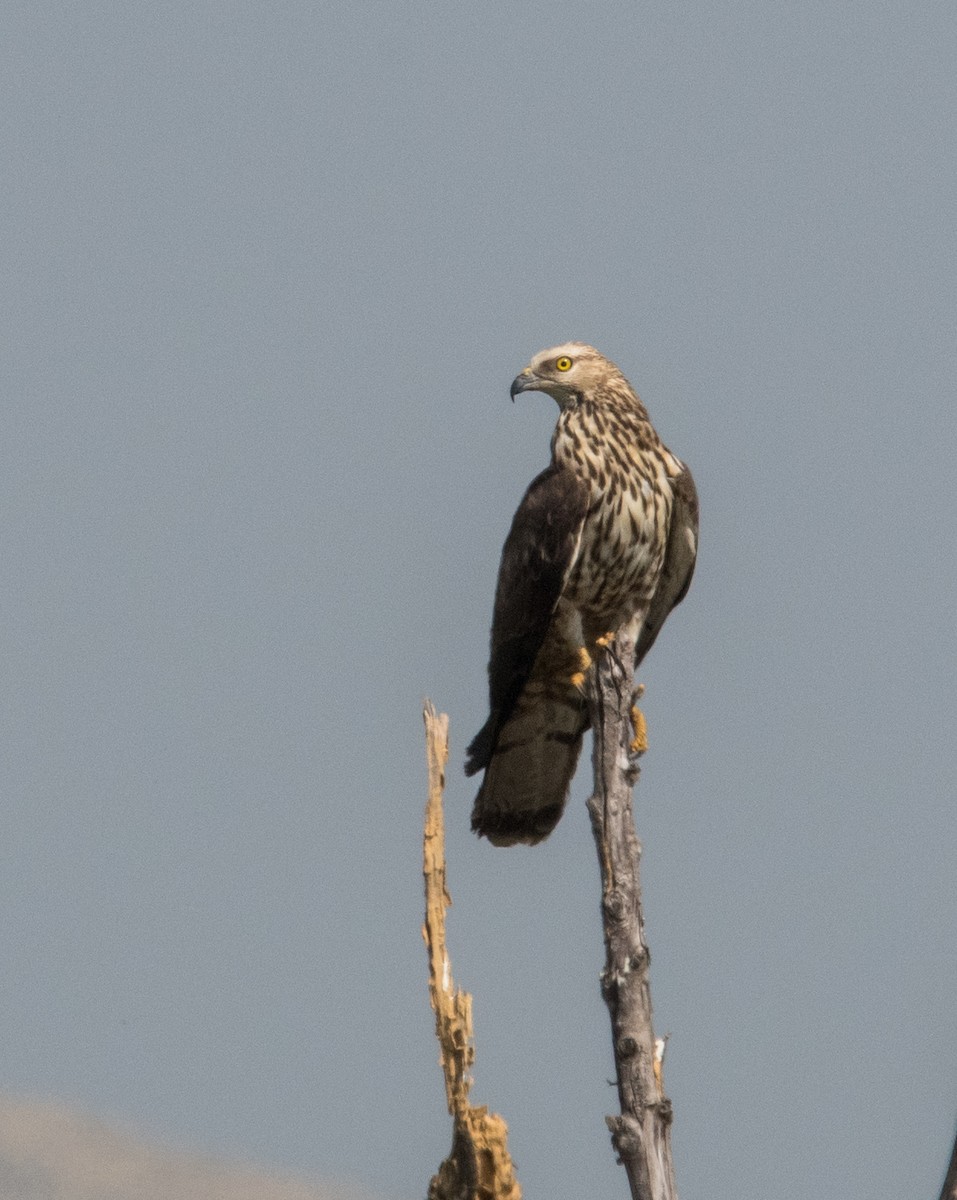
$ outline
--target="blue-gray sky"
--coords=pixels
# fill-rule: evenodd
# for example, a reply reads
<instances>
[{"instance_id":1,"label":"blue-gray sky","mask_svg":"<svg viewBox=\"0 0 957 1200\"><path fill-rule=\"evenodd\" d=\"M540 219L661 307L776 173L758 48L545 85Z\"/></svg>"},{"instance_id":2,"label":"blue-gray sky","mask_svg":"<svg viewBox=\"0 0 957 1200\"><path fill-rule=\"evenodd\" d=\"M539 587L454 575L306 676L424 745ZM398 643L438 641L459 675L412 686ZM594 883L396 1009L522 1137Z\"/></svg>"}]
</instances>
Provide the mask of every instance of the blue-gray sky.
<instances>
[{"instance_id":1,"label":"blue-gray sky","mask_svg":"<svg viewBox=\"0 0 957 1200\"><path fill-rule=\"evenodd\" d=\"M625 1195L601 1117L613 1108L595 864L584 809L586 773L554 838L534 850L497 851L471 838L461 752L484 718L487 633L500 544L525 485L546 462L555 405L539 394L508 404L509 380L543 346L579 337L614 358L640 391L663 438L693 467L704 507L698 577L643 670L651 741L637 801L657 1026L666 1033L679 1188L686 1197L836 1196L856 1200L937 1194L957 1116L955 491L957 336L957 13L952 2L503 4L30 3L7 6L0 46L3 158L2 664L0 1009L6 1090L64 1098L173 1139L295 1171L350 1177L389 1200L417 1197L450 1144L420 944L420 829L425 790L420 701L427 694L452 717L449 798L450 942L458 981L476 995L476 1097L505 1115L528 1196Z\"/></svg>"}]
</instances>

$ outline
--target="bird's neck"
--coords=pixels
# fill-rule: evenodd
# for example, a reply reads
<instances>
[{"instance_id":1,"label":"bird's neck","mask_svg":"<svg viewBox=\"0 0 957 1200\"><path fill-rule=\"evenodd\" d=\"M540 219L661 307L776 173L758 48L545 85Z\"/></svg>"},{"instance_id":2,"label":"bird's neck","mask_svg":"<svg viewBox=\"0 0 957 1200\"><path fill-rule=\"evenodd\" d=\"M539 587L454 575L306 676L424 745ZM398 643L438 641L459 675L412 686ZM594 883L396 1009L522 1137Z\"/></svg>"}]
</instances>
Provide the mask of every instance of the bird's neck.
<instances>
[{"instance_id":1,"label":"bird's neck","mask_svg":"<svg viewBox=\"0 0 957 1200\"><path fill-rule=\"evenodd\" d=\"M552 442L553 453L558 454L564 448L572 450L577 446L587 446L591 452L603 455L613 451L615 447L627 447L650 453L661 445L642 402L632 394L626 397L583 398L575 404L563 409L558 420Z\"/></svg>"}]
</instances>

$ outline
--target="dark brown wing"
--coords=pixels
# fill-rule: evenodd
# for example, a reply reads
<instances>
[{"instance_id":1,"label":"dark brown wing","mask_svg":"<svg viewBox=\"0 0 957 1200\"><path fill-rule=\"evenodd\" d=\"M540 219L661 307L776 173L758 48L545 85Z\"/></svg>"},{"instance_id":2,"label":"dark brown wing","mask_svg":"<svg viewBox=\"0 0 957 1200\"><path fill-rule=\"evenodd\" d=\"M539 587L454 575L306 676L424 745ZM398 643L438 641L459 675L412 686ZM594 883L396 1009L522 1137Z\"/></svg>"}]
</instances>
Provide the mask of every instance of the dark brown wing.
<instances>
[{"instance_id":1,"label":"dark brown wing","mask_svg":"<svg viewBox=\"0 0 957 1200\"><path fill-rule=\"evenodd\" d=\"M636 650L636 666L640 663L655 641L669 613L685 597L691 582L697 553L699 509L696 489L690 471L686 468L671 481L674 499L665 558L660 579L645 621L641 629Z\"/></svg>"},{"instance_id":2,"label":"dark brown wing","mask_svg":"<svg viewBox=\"0 0 957 1200\"><path fill-rule=\"evenodd\" d=\"M572 473L553 465L540 474L529 487L517 511L503 549L494 607L489 668L490 718L468 748L465 772L471 776L488 765L501 729L513 711L544 640L579 542L587 508L588 488Z\"/></svg>"}]
</instances>

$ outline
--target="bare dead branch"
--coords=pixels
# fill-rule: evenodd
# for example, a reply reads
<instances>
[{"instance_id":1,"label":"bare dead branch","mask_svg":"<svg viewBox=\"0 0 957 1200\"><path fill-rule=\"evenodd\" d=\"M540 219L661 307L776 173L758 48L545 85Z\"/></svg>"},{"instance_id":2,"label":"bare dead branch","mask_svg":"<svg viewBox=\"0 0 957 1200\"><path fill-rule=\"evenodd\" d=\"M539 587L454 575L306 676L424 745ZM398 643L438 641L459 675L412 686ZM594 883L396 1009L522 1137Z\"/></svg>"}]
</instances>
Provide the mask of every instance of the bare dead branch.
<instances>
[{"instance_id":1,"label":"bare dead branch","mask_svg":"<svg viewBox=\"0 0 957 1200\"><path fill-rule=\"evenodd\" d=\"M955 1136L955 1140L949 1165L940 1195L939 1200L957 1200L957 1136Z\"/></svg>"},{"instance_id":2,"label":"bare dead branch","mask_svg":"<svg viewBox=\"0 0 957 1200\"><path fill-rule=\"evenodd\" d=\"M606 1118L618 1158L626 1170L633 1200L677 1200L670 1139L672 1107L663 1090L662 1069L665 1043L654 1038L649 975L650 954L645 940L639 873L641 850L633 818L632 793L639 774L638 758L646 747L643 717L633 707L634 639L620 630L611 652L600 653L588 699L594 734L594 793L587 803L600 864L606 964L601 976L602 992L609 1009L621 1115Z\"/></svg>"},{"instance_id":3,"label":"bare dead branch","mask_svg":"<svg viewBox=\"0 0 957 1200\"><path fill-rule=\"evenodd\" d=\"M471 1106L468 1096L473 1082L469 1073L475 1057L470 995L454 986L445 935L445 912L452 902L446 887L443 798L448 748L448 715L437 713L428 700L424 708L430 796L426 805L423 864L427 916L422 930L429 956L429 987L446 1089L448 1110L453 1119L453 1139L451 1152L429 1184L428 1200L522 1200L507 1147L507 1126L504 1120L484 1107Z\"/></svg>"}]
</instances>

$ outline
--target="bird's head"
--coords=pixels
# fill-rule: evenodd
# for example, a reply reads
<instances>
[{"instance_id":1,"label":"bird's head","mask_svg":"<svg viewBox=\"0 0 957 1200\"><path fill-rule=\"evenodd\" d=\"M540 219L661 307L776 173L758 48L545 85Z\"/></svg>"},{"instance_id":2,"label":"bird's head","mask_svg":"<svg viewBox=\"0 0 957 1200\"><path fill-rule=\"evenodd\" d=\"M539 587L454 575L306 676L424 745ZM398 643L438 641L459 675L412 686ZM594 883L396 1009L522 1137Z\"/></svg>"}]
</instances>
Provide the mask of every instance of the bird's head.
<instances>
[{"instance_id":1,"label":"bird's head","mask_svg":"<svg viewBox=\"0 0 957 1200\"><path fill-rule=\"evenodd\" d=\"M510 393L513 400L520 392L541 391L553 397L561 408L565 408L581 400L583 396L593 396L613 377L622 378L618 369L591 346L577 342L569 342L538 353L512 383Z\"/></svg>"}]
</instances>

